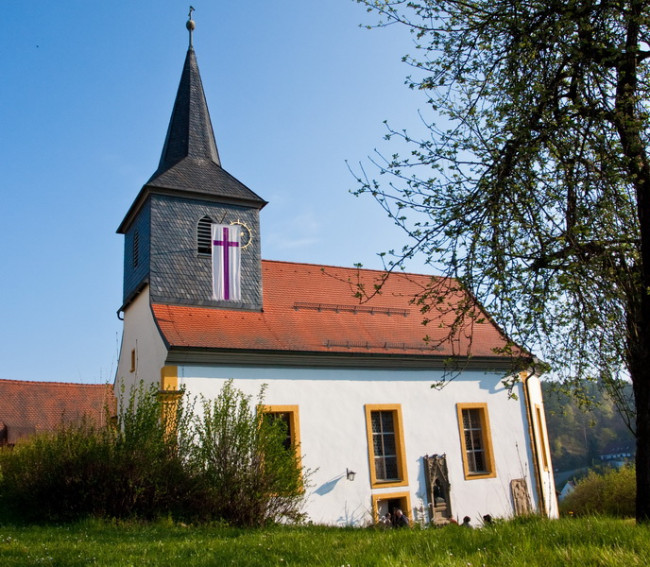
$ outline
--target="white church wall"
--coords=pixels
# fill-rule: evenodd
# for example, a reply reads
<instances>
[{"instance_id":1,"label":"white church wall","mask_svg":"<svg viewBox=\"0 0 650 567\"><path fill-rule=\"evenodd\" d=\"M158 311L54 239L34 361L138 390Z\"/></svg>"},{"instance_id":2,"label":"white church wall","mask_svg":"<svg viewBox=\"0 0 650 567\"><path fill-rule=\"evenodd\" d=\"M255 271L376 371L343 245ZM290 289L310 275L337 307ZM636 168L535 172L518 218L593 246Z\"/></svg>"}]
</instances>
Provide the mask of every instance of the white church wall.
<instances>
[{"instance_id":1,"label":"white church wall","mask_svg":"<svg viewBox=\"0 0 650 567\"><path fill-rule=\"evenodd\" d=\"M124 313L124 328L116 376L116 386L124 385L127 392L134 385L141 381L147 384L160 383L160 372L166 357L167 351L155 324L151 310L149 299L149 289L147 286L136 298ZM116 392L119 397L119 391Z\"/></svg>"},{"instance_id":2,"label":"white church wall","mask_svg":"<svg viewBox=\"0 0 650 567\"><path fill-rule=\"evenodd\" d=\"M523 392L519 391L519 400L509 399L498 375L468 370L442 390L431 389L431 385L442 377L439 371L400 369L342 369L275 367L228 367L178 366L179 386L185 386L189 396L216 397L226 380L233 379L236 387L251 395L257 395L263 384L267 385L264 403L268 405L294 405L299 407L299 429L303 466L313 471L306 510L311 520L317 523L345 525L364 525L372 522L372 500L383 495L407 495L416 517L427 510L426 486L422 456L446 453L451 483L451 503L453 516L461 520L466 514L476 523L485 513L497 517L510 517L514 514L510 486L511 479L524 478L533 499L534 473L531 464L528 429ZM408 485L372 489L365 408L366 404L398 404L401 411ZM491 478L465 480L457 410L457 403L486 404L496 474ZM354 482L346 479L346 468L357 472Z\"/></svg>"}]
</instances>

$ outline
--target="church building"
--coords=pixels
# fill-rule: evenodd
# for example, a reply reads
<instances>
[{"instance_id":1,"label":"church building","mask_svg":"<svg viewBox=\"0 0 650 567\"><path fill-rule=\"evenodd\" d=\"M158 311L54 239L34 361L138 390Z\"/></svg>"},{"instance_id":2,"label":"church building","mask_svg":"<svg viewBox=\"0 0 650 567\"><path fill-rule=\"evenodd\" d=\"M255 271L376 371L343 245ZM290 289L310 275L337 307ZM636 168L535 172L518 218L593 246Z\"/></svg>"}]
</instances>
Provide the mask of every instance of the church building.
<instances>
[{"instance_id":1,"label":"church building","mask_svg":"<svg viewBox=\"0 0 650 567\"><path fill-rule=\"evenodd\" d=\"M221 164L192 41L193 22L189 20L190 41L158 168L138 193L117 231L124 236L124 292L119 315L125 321L115 386L156 382L162 390L185 390L190 397L215 398L226 381L253 397L266 385L265 408L285 420L304 466L312 471L304 511L315 524L367 526L399 506L414 522L442 524L469 516L475 525L485 516L509 518L522 513L556 517L558 513L539 377L532 372L521 372L512 392L502 383L513 367L506 336L455 281L435 276L262 260L260 212L267 202L224 169ZM470 304L475 315L458 324L453 306ZM441 302L426 299L428 289L444 290ZM431 387L450 378L444 388Z\"/></svg>"}]
</instances>

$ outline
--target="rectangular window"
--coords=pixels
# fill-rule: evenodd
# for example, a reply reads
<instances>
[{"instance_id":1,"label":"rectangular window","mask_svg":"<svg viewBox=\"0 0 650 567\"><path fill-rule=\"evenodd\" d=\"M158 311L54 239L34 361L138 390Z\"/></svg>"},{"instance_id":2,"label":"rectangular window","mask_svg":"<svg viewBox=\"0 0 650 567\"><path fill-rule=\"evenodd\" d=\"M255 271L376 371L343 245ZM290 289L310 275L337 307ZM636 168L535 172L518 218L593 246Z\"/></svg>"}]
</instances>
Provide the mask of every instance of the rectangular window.
<instances>
[{"instance_id":1,"label":"rectangular window","mask_svg":"<svg viewBox=\"0 0 650 567\"><path fill-rule=\"evenodd\" d=\"M398 507L408 517L411 522L413 521L411 514L410 494L408 492L390 493L381 493L372 495L372 510L375 523L382 522L382 525L393 526L396 518L395 512ZM386 514L390 514L387 525L382 520L386 519Z\"/></svg>"},{"instance_id":2,"label":"rectangular window","mask_svg":"<svg viewBox=\"0 0 650 567\"><path fill-rule=\"evenodd\" d=\"M366 421L372 486L404 486L408 484L405 459L401 412L401 407L397 405L382 405L365 405Z\"/></svg>"},{"instance_id":3,"label":"rectangular window","mask_svg":"<svg viewBox=\"0 0 650 567\"><path fill-rule=\"evenodd\" d=\"M287 435L284 442L285 448L297 447L300 443L299 426L299 414L297 405L268 405L263 407L263 411L264 415L267 419L280 420L285 424Z\"/></svg>"},{"instance_id":4,"label":"rectangular window","mask_svg":"<svg viewBox=\"0 0 650 567\"><path fill-rule=\"evenodd\" d=\"M542 465L545 471L549 471L549 461L545 422L541 405L537 404L535 405L537 421L537 427L539 434L539 442L540 446L539 449L541 456Z\"/></svg>"},{"instance_id":5,"label":"rectangular window","mask_svg":"<svg viewBox=\"0 0 650 567\"><path fill-rule=\"evenodd\" d=\"M496 476L492 448L491 438L487 408L487 404L481 403L473 404L458 404L457 408L465 479L489 478Z\"/></svg>"},{"instance_id":6,"label":"rectangular window","mask_svg":"<svg viewBox=\"0 0 650 567\"><path fill-rule=\"evenodd\" d=\"M300 447L299 410L299 405L262 405L258 407L258 417L264 420L268 420L274 422L278 420L282 422L285 428L286 436L283 442L284 447L286 451L290 451L294 462L300 474L295 480L299 483L297 487L304 491L302 472L302 467Z\"/></svg>"},{"instance_id":7,"label":"rectangular window","mask_svg":"<svg viewBox=\"0 0 650 567\"><path fill-rule=\"evenodd\" d=\"M399 480L398 465L396 450L394 415L393 411L373 411L371 415L373 442L374 461L377 480L384 481Z\"/></svg>"}]
</instances>

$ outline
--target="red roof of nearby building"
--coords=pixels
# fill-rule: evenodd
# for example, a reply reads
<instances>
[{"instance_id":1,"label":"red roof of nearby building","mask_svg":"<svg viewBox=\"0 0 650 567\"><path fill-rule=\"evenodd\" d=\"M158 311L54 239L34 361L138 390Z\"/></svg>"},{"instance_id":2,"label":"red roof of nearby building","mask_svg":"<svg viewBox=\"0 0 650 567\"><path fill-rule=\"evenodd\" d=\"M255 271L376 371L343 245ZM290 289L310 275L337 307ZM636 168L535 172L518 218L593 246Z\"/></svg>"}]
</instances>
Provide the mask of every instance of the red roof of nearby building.
<instances>
[{"instance_id":1,"label":"red roof of nearby building","mask_svg":"<svg viewBox=\"0 0 650 567\"><path fill-rule=\"evenodd\" d=\"M0 442L13 444L18 438L39 432L52 431L63 423L77 422L85 416L94 423L100 424L105 422L107 408L114 412L115 402L112 385L103 384L87 384L48 382L35 382L0 379Z\"/></svg>"},{"instance_id":2,"label":"red roof of nearby building","mask_svg":"<svg viewBox=\"0 0 650 567\"><path fill-rule=\"evenodd\" d=\"M379 292L368 298L354 295L372 295L387 273L380 271L272 261L263 261L263 312L172 305L152 304L153 313L164 338L170 347L214 349L326 353L356 353L395 355L496 357L495 349L504 347L507 341L497 326L476 307L479 318L467 319L460 331L450 340L449 335L455 315L449 304L456 306L470 296L458 290L455 280L403 273L392 273L386 279ZM416 302L432 285L446 291L444 302L424 301L421 306ZM425 315L421 310L423 304L431 308ZM432 320L426 325L422 324L426 316Z\"/></svg>"}]
</instances>

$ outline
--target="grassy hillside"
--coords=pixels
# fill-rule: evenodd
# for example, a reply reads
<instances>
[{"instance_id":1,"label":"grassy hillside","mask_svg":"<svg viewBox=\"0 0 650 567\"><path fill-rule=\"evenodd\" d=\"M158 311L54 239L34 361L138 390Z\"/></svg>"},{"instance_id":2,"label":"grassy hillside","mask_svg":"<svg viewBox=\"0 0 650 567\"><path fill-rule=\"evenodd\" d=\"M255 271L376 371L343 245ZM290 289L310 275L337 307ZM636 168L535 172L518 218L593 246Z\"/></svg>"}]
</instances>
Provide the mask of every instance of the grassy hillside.
<instances>
[{"instance_id":1,"label":"grassy hillside","mask_svg":"<svg viewBox=\"0 0 650 567\"><path fill-rule=\"evenodd\" d=\"M191 567L220 565L255 566L401 566L480 566L519 567L523 565L536 567L603 565L615 567L646 566L650 558L650 526L635 526L632 522L604 519L567 519L556 521L529 519L494 525L472 530L456 526L439 529L387 530L310 527L277 527L247 530L224 527L190 527L174 524L115 524L88 522L62 527L24 527L0 526L0 565L5 567L101 565L105 567L135 565L139 567L158 566L176 566Z\"/></svg>"},{"instance_id":2,"label":"grassy hillside","mask_svg":"<svg viewBox=\"0 0 650 567\"><path fill-rule=\"evenodd\" d=\"M569 395L558 389L554 388L552 383L543 382L546 415L553 465L556 470L561 471L591 467L600 462L600 456L609 447L616 445L634 445L634 438L610 398L602 394L595 383L585 382L581 388L580 396Z\"/></svg>"}]
</instances>

